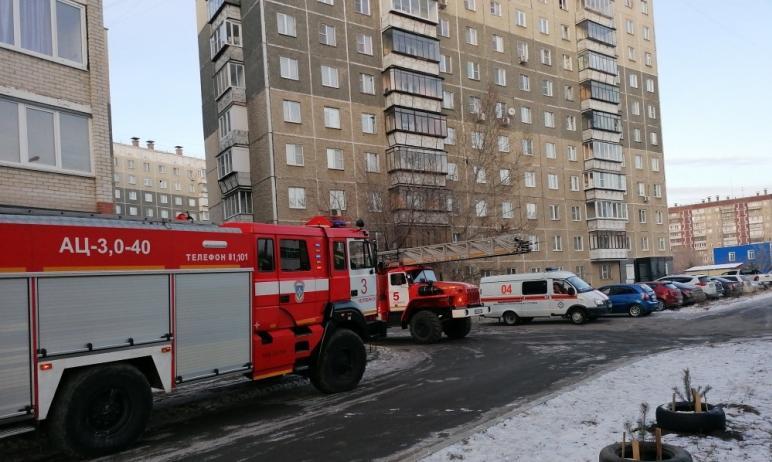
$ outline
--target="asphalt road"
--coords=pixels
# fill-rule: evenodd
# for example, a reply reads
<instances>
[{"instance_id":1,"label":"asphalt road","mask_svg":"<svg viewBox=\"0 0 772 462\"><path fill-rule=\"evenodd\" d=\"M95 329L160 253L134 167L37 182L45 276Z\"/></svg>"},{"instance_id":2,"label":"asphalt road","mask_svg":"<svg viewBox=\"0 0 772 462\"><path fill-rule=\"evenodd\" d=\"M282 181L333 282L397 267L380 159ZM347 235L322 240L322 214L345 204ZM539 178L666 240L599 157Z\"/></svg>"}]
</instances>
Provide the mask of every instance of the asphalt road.
<instances>
[{"instance_id":1,"label":"asphalt road","mask_svg":"<svg viewBox=\"0 0 772 462\"><path fill-rule=\"evenodd\" d=\"M303 378L291 377L258 384L232 379L213 388L201 384L157 400L149 429L139 445L109 460L228 460L310 461L403 460L417 457L463 436L469 430L523 405L535 404L547 396L588 377L642 355L692 345L772 335L772 295L743 302L739 308L684 320L656 313L645 318L610 317L579 327L560 321L537 321L525 326L507 327L488 320L478 322L469 338L459 341L446 341L430 346L415 346L404 332L394 331L371 351L374 360L362 384L353 392L332 396L320 395ZM59 460L43 432L0 441L0 460Z\"/></svg>"}]
</instances>

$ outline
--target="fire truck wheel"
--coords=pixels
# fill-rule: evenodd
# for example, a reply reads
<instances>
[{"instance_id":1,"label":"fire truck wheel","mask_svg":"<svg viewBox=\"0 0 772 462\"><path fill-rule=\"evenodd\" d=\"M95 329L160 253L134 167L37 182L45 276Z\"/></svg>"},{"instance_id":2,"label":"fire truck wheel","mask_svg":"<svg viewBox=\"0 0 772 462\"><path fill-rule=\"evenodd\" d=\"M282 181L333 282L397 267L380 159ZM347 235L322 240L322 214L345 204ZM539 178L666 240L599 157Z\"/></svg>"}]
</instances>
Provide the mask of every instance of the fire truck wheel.
<instances>
[{"instance_id":1,"label":"fire truck wheel","mask_svg":"<svg viewBox=\"0 0 772 462\"><path fill-rule=\"evenodd\" d=\"M310 378L313 385L321 392L330 394L352 390L357 386L365 370L367 360L365 347L360 337L349 329L342 328L336 330L329 338L323 348L320 356L316 358L311 368Z\"/></svg>"},{"instance_id":2,"label":"fire truck wheel","mask_svg":"<svg viewBox=\"0 0 772 462\"><path fill-rule=\"evenodd\" d=\"M416 342L420 344L429 344L438 342L441 338L442 334L442 323L438 316L433 311L423 310L415 314L410 321L410 329L411 335Z\"/></svg>"},{"instance_id":3,"label":"fire truck wheel","mask_svg":"<svg viewBox=\"0 0 772 462\"><path fill-rule=\"evenodd\" d=\"M461 339L467 336L471 330L472 325L471 318L462 318L458 319L453 319L446 321L443 325L443 331L449 338L454 339Z\"/></svg>"},{"instance_id":4,"label":"fire truck wheel","mask_svg":"<svg viewBox=\"0 0 772 462\"><path fill-rule=\"evenodd\" d=\"M141 436L149 418L152 406L152 393L147 379L135 367L125 364L92 367L75 373L68 378L57 392L57 398L52 411L49 422L53 439L59 447L72 456L89 457L99 456L120 450L129 446Z\"/></svg>"}]
</instances>

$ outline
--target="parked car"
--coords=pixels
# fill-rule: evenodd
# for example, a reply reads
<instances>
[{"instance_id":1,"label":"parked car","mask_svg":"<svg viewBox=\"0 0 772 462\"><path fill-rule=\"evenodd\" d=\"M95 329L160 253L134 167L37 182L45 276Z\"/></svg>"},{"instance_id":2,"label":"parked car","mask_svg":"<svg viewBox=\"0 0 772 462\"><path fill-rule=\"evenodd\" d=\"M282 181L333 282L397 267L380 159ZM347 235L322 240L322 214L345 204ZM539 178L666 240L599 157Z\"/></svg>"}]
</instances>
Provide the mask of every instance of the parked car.
<instances>
[{"instance_id":1,"label":"parked car","mask_svg":"<svg viewBox=\"0 0 772 462\"><path fill-rule=\"evenodd\" d=\"M719 280L714 279L708 276L708 280L712 282L716 285L716 288L718 296L719 297L716 298L725 296L726 294L725 295L726 290L722 282Z\"/></svg>"},{"instance_id":2,"label":"parked car","mask_svg":"<svg viewBox=\"0 0 772 462\"><path fill-rule=\"evenodd\" d=\"M645 284L653 289L659 301L663 303L664 307L669 308L674 308L679 307L684 303L683 295L680 289L679 289L669 281L654 281L643 283Z\"/></svg>"},{"instance_id":3,"label":"parked car","mask_svg":"<svg viewBox=\"0 0 772 462\"><path fill-rule=\"evenodd\" d=\"M721 283L724 289L724 295L727 297L736 297L742 295L743 291L743 283L737 281L733 281L720 276L713 276L709 278L714 282Z\"/></svg>"},{"instance_id":4,"label":"parked car","mask_svg":"<svg viewBox=\"0 0 772 462\"><path fill-rule=\"evenodd\" d=\"M756 282L763 288L769 288L772 284L772 273L762 273L758 272L748 273L741 272L740 270L734 270L726 272L721 276L725 275L746 276L752 280L750 281Z\"/></svg>"},{"instance_id":5,"label":"parked car","mask_svg":"<svg viewBox=\"0 0 772 462\"><path fill-rule=\"evenodd\" d=\"M663 280L677 282L684 284L688 284L700 287L708 298L718 298L719 294L715 283L709 280L709 277L705 275L696 275L680 274L678 275L670 275L657 279L658 281Z\"/></svg>"},{"instance_id":6,"label":"parked car","mask_svg":"<svg viewBox=\"0 0 772 462\"><path fill-rule=\"evenodd\" d=\"M598 290L608 296L612 304L611 313L626 313L632 317L638 317L647 315L659 309L659 302L654 291L649 287L642 284L620 284L616 285L610 285L599 288Z\"/></svg>"},{"instance_id":7,"label":"parked car","mask_svg":"<svg viewBox=\"0 0 772 462\"><path fill-rule=\"evenodd\" d=\"M753 284L751 280L747 276L739 275L721 275L722 278L742 284L743 294L752 294L757 290L757 286Z\"/></svg>"},{"instance_id":8,"label":"parked car","mask_svg":"<svg viewBox=\"0 0 772 462\"><path fill-rule=\"evenodd\" d=\"M676 281L672 281L672 284L676 287L682 292L683 298L683 306L704 302L707 298L705 293L701 287L689 284L681 283Z\"/></svg>"}]
</instances>

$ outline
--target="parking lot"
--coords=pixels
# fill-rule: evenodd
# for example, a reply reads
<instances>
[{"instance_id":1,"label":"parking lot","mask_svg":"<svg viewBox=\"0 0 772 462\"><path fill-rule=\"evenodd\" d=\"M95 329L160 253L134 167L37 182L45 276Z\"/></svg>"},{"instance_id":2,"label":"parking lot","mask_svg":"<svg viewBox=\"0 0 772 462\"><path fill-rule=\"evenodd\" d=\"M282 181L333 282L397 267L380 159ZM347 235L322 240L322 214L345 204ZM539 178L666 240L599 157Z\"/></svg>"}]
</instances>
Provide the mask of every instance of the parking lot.
<instances>
[{"instance_id":1,"label":"parking lot","mask_svg":"<svg viewBox=\"0 0 772 462\"><path fill-rule=\"evenodd\" d=\"M535 321L523 326L503 326L492 320L477 321L469 338L426 346L415 345L405 331L391 330L388 338L371 347L369 370L360 387L350 393L328 396L320 395L303 379L293 376L258 385L234 379L215 388L193 385L169 396L159 397L149 428L139 445L117 456L117 460L230 460L248 458L275 460L404 460L427 455L462 437L473 428L520 407L536 403L597 374L648 354L682 347L769 335L772 322L772 291L717 304L709 310L699 307L678 312L658 312L643 318L607 317L579 326L560 320ZM6 460L38 460L61 459L51 448L43 433L20 436L0 442L0 451Z\"/></svg>"}]
</instances>

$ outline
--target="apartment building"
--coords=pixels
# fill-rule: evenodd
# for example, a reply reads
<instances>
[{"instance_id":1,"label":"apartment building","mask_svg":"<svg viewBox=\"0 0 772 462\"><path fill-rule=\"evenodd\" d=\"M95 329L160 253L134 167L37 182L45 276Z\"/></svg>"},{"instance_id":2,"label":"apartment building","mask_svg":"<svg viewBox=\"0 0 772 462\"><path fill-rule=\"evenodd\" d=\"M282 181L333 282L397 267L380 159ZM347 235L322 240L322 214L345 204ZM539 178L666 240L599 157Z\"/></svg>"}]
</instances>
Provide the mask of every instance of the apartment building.
<instances>
[{"instance_id":1,"label":"apartment building","mask_svg":"<svg viewBox=\"0 0 772 462\"><path fill-rule=\"evenodd\" d=\"M0 205L110 213L113 209L113 203L109 81L105 30L103 21L101 0L2 0L0 4Z\"/></svg>"},{"instance_id":2,"label":"apartment building","mask_svg":"<svg viewBox=\"0 0 772 462\"><path fill-rule=\"evenodd\" d=\"M197 0L204 127L209 182L221 185L210 197L213 221L253 220L284 223L301 223L314 214L333 213L365 218L382 249L464 239L513 231L530 237L535 251L528 256L456 266L468 275L536 271L552 267L576 271L595 283L647 278L668 271L670 259L652 0L611 1L607 0L315 0L311 1Z\"/></svg>"},{"instance_id":3,"label":"apartment building","mask_svg":"<svg viewBox=\"0 0 772 462\"><path fill-rule=\"evenodd\" d=\"M154 141L148 140L144 146L140 146L140 139L135 137L130 144L114 143L114 186L115 213L123 216L154 219L173 219L182 213L187 213L196 221L209 221L208 192L204 159L184 155L182 146L175 146L175 153L156 150Z\"/></svg>"},{"instance_id":4,"label":"apartment building","mask_svg":"<svg viewBox=\"0 0 772 462\"><path fill-rule=\"evenodd\" d=\"M713 264L714 249L772 241L772 196L766 190L753 196L721 199L717 196L708 198L697 204L679 205L669 208L669 222L670 244L674 252L685 254L686 263Z\"/></svg>"}]
</instances>

